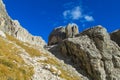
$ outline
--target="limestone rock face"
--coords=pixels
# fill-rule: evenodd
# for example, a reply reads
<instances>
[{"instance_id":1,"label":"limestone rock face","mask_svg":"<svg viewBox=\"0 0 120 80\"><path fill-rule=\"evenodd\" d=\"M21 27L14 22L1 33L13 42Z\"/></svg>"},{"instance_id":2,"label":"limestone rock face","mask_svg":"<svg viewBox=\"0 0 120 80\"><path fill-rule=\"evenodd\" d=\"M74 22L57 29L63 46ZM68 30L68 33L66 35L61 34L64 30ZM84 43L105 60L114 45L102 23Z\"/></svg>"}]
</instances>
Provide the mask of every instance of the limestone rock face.
<instances>
[{"instance_id":1,"label":"limestone rock face","mask_svg":"<svg viewBox=\"0 0 120 80\"><path fill-rule=\"evenodd\" d=\"M78 26L75 24L68 24L65 29L66 33L66 38L68 38L73 37L79 33Z\"/></svg>"},{"instance_id":2,"label":"limestone rock face","mask_svg":"<svg viewBox=\"0 0 120 80\"><path fill-rule=\"evenodd\" d=\"M120 47L120 30L117 30L113 32L110 34L112 40L115 41Z\"/></svg>"},{"instance_id":3,"label":"limestone rock face","mask_svg":"<svg viewBox=\"0 0 120 80\"><path fill-rule=\"evenodd\" d=\"M72 61L76 64L83 70L84 70L89 77L93 80L119 80L120 78L120 48L116 43L111 40L109 35L105 28L99 25L100 26L93 27L95 28L88 29L82 32L79 36L80 37L70 38L69 38L65 40L60 44L59 45L59 50L64 56L68 56L71 57Z\"/></svg>"},{"instance_id":4,"label":"limestone rock face","mask_svg":"<svg viewBox=\"0 0 120 80\"><path fill-rule=\"evenodd\" d=\"M59 28L55 28L51 33L49 37L49 40L48 45L51 45L56 44L66 38L65 33L65 27L57 27Z\"/></svg>"},{"instance_id":5,"label":"limestone rock face","mask_svg":"<svg viewBox=\"0 0 120 80\"><path fill-rule=\"evenodd\" d=\"M45 41L40 37L38 36L34 36L27 31L27 30L22 27L21 26L17 20L12 20L12 25L10 34L17 38L18 39L24 42L27 42L31 44L42 46L46 45Z\"/></svg>"},{"instance_id":6,"label":"limestone rock face","mask_svg":"<svg viewBox=\"0 0 120 80\"><path fill-rule=\"evenodd\" d=\"M31 35L28 31L21 26L17 20L13 20L9 17L5 8L5 6L2 1L3 0L0 0L0 30L4 32L9 34L10 35L11 35L24 42L27 42L31 44L42 46L46 45L45 41L40 37L35 36Z\"/></svg>"},{"instance_id":7,"label":"limestone rock face","mask_svg":"<svg viewBox=\"0 0 120 80\"><path fill-rule=\"evenodd\" d=\"M76 24L72 23L73 24L69 24L65 27L62 27L62 26L54 29L51 33L49 37L48 45L53 45L58 43L67 38L73 37L78 34L79 34L78 26Z\"/></svg>"}]
</instances>

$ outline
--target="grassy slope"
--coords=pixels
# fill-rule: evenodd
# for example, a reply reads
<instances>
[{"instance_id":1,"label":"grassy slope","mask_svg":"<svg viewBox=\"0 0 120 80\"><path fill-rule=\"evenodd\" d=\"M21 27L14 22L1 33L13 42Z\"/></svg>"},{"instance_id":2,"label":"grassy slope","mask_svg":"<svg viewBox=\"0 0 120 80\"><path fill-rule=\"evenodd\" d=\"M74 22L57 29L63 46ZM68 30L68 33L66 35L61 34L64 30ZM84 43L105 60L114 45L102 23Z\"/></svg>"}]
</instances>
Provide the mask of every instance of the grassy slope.
<instances>
[{"instance_id":1,"label":"grassy slope","mask_svg":"<svg viewBox=\"0 0 120 80\"><path fill-rule=\"evenodd\" d=\"M5 49L1 48L1 42L0 45L0 50L4 51L2 52L6 58L7 59L2 59L7 61L6 62L10 64L11 65L9 66L7 65L2 64L1 68L3 66L5 66L6 69L4 69L8 71L3 71L6 73L2 73L0 74L1 76L6 75L9 79L9 75L10 76L14 75L13 80L16 78L19 78L17 80L21 79L20 80L22 79L20 78L24 78L21 80L29 80L30 77L33 73L33 69L31 68L32 69L28 69L31 67L20 67L20 69L17 67L15 63L13 63L14 60L18 62L19 65L21 65L25 62L19 57L21 56L17 56L14 54L19 54L19 49L13 49L11 44L10 43L8 47L8 43L7 45L6 42L2 41L5 43L2 43L3 47L6 47L4 48ZM60 70L62 74L59 76L67 80L81 80L79 77L73 74L68 70L62 69L64 68L62 67L66 65L60 65L62 64L57 60L56 59L51 57L48 55L44 54L37 49L33 47L27 46L31 44L25 43L24 43L11 36L7 35L7 39L11 41L12 42L16 43L17 45L21 47L28 53L30 53L28 54L32 56L31 57L39 56L43 56L48 57L48 60L42 61L40 61L41 63L54 65L54 66ZM13 71L9 70L9 67L12 66L15 66L15 68L13 67L12 68ZM12 58L7 58L8 53ZM9 51L13 51L11 52L5 52L9 50ZM7 74L9 71L11 75ZM14 71L15 69L17 71ZM4 54L7 53L6 55ZM3 62L2 60L1 62ZM0 72L2 72L1 70ZM16 76L18 75L18 77ZM3 78L2 80L4 80ZM17 75L16 74L17 72Z\"/></svg>"},{"instance_id":2,"label":"grassy slope","mask_svg":"<svg viewBox=\"0 0 120 80\"><path fill-rule=\"evenodd\" d=\"M10 43L6 40L0 37L0 80L30 80L31 77L29 77L33 75L33 68L29 66L27 66L23 60L19 55L21 51L20 48L17 48L16 45L15 45L12 43Z\"/></svg>"}]
</instances>

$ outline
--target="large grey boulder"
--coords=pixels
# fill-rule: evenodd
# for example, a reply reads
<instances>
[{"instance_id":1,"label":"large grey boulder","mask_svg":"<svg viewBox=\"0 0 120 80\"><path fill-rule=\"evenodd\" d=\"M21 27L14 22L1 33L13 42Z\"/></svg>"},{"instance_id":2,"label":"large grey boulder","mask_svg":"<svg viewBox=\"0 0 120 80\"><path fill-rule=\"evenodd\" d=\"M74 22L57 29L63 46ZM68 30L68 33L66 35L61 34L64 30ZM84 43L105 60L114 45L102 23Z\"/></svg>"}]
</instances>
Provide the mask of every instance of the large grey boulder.
<instances>
[{"instance_id":1,"label":"large grey boulder","mask_svg":"<svg viewBox=\"0 0 120 80\"><path fill-rule=\"evenodd\" d=\"M120 30L117 30L113 32L110 34L112 40L115 41L120 47Z\"/></svg>"},{"instance_id":2,"label":"large grey boulder","mask_svg":"<svg viewBox=\"0 0 120 80\"><path fill-rule=\"evenodd\" d=\"M93 28L88 29L82 32L79 36L80 37L70 38L69 38L65 40L60 44L59 45L59 52L65 56L67 56L71 57L73 62L75 62L78 66L79 67L86 72L87 75L93 80L119 80L120 78L120 48L116 43L111 40L109 35L106 29L99 25Z\"/></svg>"}]
</instances>

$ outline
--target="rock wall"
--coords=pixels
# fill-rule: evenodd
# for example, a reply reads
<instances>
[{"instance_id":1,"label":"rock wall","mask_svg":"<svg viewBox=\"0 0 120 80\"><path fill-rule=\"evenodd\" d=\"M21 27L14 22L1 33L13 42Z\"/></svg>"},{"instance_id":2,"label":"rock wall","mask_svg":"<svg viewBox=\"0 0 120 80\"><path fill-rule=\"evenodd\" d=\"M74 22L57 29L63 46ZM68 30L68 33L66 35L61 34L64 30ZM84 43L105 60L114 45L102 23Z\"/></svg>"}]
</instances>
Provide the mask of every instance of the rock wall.
<instances>
[{"instance_id":1,"label":"rock wall","mask_svg":"<svg viewBox=\"0 0 120 80\"><path fill-rule=\"evenodd\" d=\"M100 25L93 28L91 28L82 32L79 36L80 37L70 38L69 38L65 40L61 43L59 45L59 52L65 56L67 56L71 57L73 62L77 64L80 68L84 70L89 77L93 80L119 80L120 78L120 48L116 43L111 40L109 35L105 28L104 28Z\"/></svg>"}]
</instances>

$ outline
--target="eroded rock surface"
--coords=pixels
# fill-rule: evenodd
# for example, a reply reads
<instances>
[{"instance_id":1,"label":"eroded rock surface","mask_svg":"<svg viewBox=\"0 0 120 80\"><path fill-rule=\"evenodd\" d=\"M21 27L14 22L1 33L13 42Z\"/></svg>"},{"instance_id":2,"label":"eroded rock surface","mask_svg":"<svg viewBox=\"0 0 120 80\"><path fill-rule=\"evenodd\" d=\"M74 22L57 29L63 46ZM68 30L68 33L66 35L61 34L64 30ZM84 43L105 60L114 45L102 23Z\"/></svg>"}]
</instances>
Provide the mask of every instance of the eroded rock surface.
<instances>
[{"instance_id":1,"label":"eroded rock surface","mask_svg":"<svg viewBox=\"0 0 120 80\"><path fill-rule=\"evenodd\" d=\"M66 33L66 38L70 38L75 36L75 35L79 34L78 26L76 24L72 23L73 24L68 24L65 29Z\"/></svg>"},{"instance_id":2,"label":"eroded rock surface","mask_svg":"<svg viewBox=\"0 0 120 80\"><path fill-rule=\"evenodd\" d=\"M68 38L58 45L59 47L59 51L63 56L67 56L71 57L72 61L78 65L76 66L78 66L85 71L88 76L89 77L93 80L119 80L120 78L120 48L116 43L111 40L109 35L106 29L103 27L99 25L98 26L88 29L82 32L79 36L79 37L72 38Z\"/></svg>"},{"instance_id":3,"label":"eroded rock surface","mask_svg":"<svg viewBox=\"0 0 120 80\"><path fill-rule=\"evenodd\" d=\"M72 23L73 24L69 24L65 27L61 26L57 28L54 29L51 33L49 37L48 45L53 45L57 44L63 40L67 38L73 37L78 34L79 34L78 26L76 24Z\"/></svg>"},{"instance_id":4,"label":"eroded rock surface","mask_svg":"<svg viewBox=\"0 0 120 80\"><path fill-rule=\"evenodd\" d=\"M64 35L66 35L65 31L65 27L57 27L59 28L55 28L51 33L49 37L49 40L48 45L52 45L57 44L57 43L62 41L62 40L66 38L66 36Z\"/></svg>"}]
</instances>

